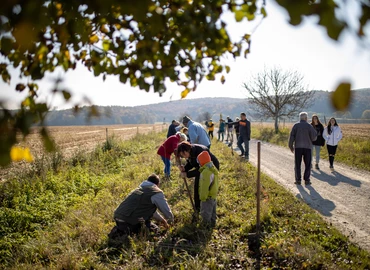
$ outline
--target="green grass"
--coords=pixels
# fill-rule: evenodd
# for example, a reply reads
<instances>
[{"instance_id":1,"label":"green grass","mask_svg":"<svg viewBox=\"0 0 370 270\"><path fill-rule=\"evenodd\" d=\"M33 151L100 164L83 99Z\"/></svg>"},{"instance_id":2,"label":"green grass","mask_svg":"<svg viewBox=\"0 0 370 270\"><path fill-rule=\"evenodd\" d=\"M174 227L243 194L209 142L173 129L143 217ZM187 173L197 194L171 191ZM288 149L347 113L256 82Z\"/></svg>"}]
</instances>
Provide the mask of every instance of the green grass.
<instances>
[{"instance_id":1,"label":"green grass","mask_svg":"<svg viewBox=\"0 0 370 270\"><path fill-rule=\"evenodd\" d=\"M337 152L335 158L335 162L339 162L350 166L365 170L370 171L370 140L365 137L358 137L347 135L345 135L338 145ZM255 127L254 128L252 124L251 136L253 138L271 143L288 148L288 144L290 129L286 128L281 128L278 134L275 134L273 127ZM321 149L320 158L328 162L328 157L326 145Z\"/></svg>"},{"instance_id":2,"label":"green grass","mask_svg":"<svg viewBox=\"0 0 370 270\"><path fill-rule=\"evenodd\" d=\"M108 149L104 146L98 147L93 153L67 160L56 170L51 169L41 176L36 173L31 173L3 184L0 191L0 268L15 269L163 269L231 269L240 267L248 269L259 266L266 269L370 269L370 254L354 245L334 228L326 223L317 213L266 176L262 175L261 228L264 234L259 248L255 238L250 235L256 229L255 168L232 155L225 144L213 142L212 151L220 160L220 188L217 213L218 217L216 228L211 232L199 225L191 223L191 206L182 181L176 174L178 168L173 168L173 181L161 184L175 216L175 224L168 232L163 231L161 236L146 235L124 238L119 241L109 241L107 235L114 225L112 214L123 198L152 172L162 175L163 165L156 153L157 146L163 141L165 134L140 135L129 141L122 142L114 141Z\"/></svg>"}]
</instances>

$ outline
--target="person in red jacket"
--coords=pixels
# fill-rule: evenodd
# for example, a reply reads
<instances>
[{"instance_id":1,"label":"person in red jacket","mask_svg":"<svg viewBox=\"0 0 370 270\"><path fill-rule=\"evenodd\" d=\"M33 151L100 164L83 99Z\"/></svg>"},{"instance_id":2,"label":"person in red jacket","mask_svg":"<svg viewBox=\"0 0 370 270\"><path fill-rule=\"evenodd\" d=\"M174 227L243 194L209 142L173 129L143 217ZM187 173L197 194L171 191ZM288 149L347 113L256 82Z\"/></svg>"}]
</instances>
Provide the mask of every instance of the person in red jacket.
<instances>
[{"instance_id":1,"label":"person in red jacket","mask_svg":"<svg viewBox=\"0 0 370 270\"><path fill-rule=\"evenodd\" d=\"M158 149L157 154L160 155L165 166L164 169L164 178L166 179L170 179L171 161L171 156L175 151L176 150L179 143L187 140L187 136L183 133L178 132L178 133L167 138Z\"/></svg>"}]
</instances>

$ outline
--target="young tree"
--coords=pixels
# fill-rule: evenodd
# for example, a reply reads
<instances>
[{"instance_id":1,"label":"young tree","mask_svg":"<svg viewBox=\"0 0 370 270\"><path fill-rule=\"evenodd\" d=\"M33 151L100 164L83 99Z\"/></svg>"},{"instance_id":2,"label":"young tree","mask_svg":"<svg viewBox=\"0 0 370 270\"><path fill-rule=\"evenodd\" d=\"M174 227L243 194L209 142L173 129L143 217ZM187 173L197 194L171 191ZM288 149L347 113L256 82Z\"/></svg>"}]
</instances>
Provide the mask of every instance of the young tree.
<instances>
[{"instance_id":1,"label":"young tree","mask_svg":"<svg viewBox=\"0 0 370 270\"><path fill-rule=\"evenodd\" d=\"M311 106L313 99L313 91L307 91L307 85L305 85L303 75L296 71L285 71L278 67L274 67L272 68L265 68L263 71L253 75L243 85L246 90L249 101L260 116L264 118L273 118L275 121L275 132L278 133L279 129L279 123L278 121L280 117L291 117L299 112L302 108Z\"/></svg>"},{"instance_id":2,"label":"young tree","mask_svg":"<svg viewBox=\"0 0 370 270\"><path fill-rule=\"evenodd\" d=\"M364 110L362 114L362 117L360 118L365 119L370 119L370 110Z\"/></svg>"}]
</instances>

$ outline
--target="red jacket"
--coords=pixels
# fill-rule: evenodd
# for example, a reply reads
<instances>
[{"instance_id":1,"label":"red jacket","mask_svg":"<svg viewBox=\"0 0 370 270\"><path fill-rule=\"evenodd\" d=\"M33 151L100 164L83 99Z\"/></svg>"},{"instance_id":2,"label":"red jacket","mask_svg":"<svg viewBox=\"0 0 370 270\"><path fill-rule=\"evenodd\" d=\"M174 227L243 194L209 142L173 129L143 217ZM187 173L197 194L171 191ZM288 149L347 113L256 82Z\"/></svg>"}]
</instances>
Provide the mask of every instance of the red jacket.
<instances>
[{"instance_id":1,"label":"red jacket","mask_svg":"<svg viewBox=\"0 0 370 270\"><path fill-rule=\"evenodd\" d=\"M178 145L180 141L180 136L178 133L177 135L173 135L167 138L164 142L159 148L157 152L158 155L165 158L170 159L173 152L174 152Z\"/></svg>"}]
</instances>

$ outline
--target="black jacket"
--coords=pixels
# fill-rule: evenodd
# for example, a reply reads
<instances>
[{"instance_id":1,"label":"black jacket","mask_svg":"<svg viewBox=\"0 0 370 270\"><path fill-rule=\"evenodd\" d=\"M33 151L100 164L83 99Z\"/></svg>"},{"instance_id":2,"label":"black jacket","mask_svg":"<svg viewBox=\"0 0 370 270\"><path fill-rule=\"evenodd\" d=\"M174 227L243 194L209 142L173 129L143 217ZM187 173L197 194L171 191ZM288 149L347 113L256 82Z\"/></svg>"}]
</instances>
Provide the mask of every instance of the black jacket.
<instances>
[{"instance_id":1,"label":"black jacket","mask_svg":"<svg viewBox=\"0 0 370 270\"><path fill-rule=\"evenodd\" d=\"M216 168L219 170L219 162L217 158L211 153L207 147L199 144L193 144L191 145L190 156L187 160L187 162L184 168L185 168L186 173L187 172L193 168L199 169L200 167L197 161L197 156L202 152L207 150L210 155L211 159Z\"/></svg>"},{"instance_id":2,"label":"black jacket","mask_svg":"<svg viewBox=\"0 0 370 270\"><path fill-rule=\"evenodd\" d=\"M323 134L324 128L322 124L317 124L319 125L312 125L316 131L317 133L317 139L311 143L314 145L324 146L325 144L325 139L323 138Z\"/></svg>"},{"instance_id":3,"label":"black jacket","mask_svg":"<svg viewBox=\"0 0 370 270\"><path fill-rule=\"evenodd\" d=\"M177 131L176 130L177 125L171 123L171 124L168 129L167 138L171 136L176 134Z\"/></svg>"}]
</instances>

